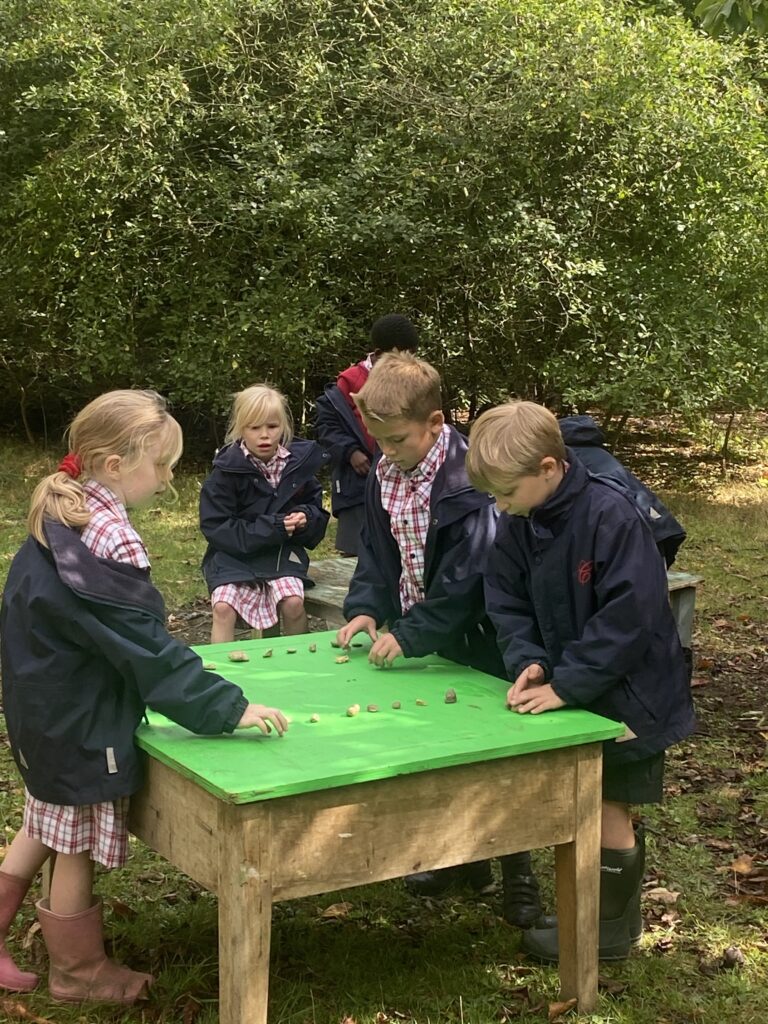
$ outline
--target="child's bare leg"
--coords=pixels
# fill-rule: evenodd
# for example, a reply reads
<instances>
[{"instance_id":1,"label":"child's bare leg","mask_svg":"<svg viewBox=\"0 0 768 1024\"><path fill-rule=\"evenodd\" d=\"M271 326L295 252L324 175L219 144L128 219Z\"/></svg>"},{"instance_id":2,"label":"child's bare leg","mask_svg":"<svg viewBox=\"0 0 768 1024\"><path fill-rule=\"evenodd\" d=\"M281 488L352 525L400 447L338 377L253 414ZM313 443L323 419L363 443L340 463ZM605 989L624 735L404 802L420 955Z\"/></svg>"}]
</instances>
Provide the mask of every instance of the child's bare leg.
<instances>
[{"instance_id":1,"label":"child's bare leg","mask_svg":"<svg viewBox=\"0 0 768 1024\"><path fill-rule=\"evenodd\" d=\"M217 602L213 605L212 616L211 643L233 642L237 618L237 612L229 605L223 602Z\"/></svg>"},{"instance_id":2,"label":"child's bare leg","mask_svg":"<svg viewBox=\"0 0 768 1024\"><path fill-rule=\"evenodd\" d=\"M635 834L633 828L629 804L603 800L602 810L601 847L611 850L632 850L635 846Z\"/></svg>"},{"instance_id":3,"label":"child's bare leg","mask_svg":"<svg viewBox=\"0 0 768 1024\"><path fill-rule=\"evenodd\" d=\"M295 635L308 632L308 621L302 598L295 596L288 596L278 603L278 609L282 622L284 635Z\"/></svg>"},{"instance_id":4,"label":"child's bare leg","mask_svg":"<svg viewBox=\"0 0 768 1024\"><path fill-rule=\"evenodd\" d=\"M17 834L7 849L0 871L25 879L32 880L51 854L51 850L39 840L28 837L22 829Z\"/></svg>"},{"instance_id":5,"label":"child's bare leg","mask_svg":"<svg viewBox=\"0 0 768 1024\"><path fill-rule=\"evenodd\" d=\"M57 854L51 885L49 904L52 913L64 916L77 914L93 906L93 864L88 850L78 854Z\"/></svg>"}]
</instances>

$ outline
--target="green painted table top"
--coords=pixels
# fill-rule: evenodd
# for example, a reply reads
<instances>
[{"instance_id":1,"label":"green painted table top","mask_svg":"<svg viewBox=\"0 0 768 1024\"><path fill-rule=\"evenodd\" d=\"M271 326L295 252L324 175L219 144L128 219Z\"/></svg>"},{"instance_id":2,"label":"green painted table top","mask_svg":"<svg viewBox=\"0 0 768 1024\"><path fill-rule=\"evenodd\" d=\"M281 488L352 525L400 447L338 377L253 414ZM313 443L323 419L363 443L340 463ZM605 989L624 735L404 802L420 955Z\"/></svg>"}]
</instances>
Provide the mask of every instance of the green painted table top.
<instances>
[{"instance_id":1,"label":"green painted table top","mask_svg":"<svg viewBox=\"0 0 768 1024\"><path fill-rule=\"evenodd\" d=\"M240 685L251 701L279 707L292 721L285 737L265 737L256 730L242 730L223 737L198 737L153 712L137 732L138 746L219 798L236 803L248 803L428 770L610 739L622 733L623 726L581 710L565 709L536 716L515 714L505 708L506 682L434 656L418 659L399 659L391 669L378 669L367 662L368 640L358 636L348 653L331 646L335 631L194 648L204 661L216 663L216 671ZM251 659L244 663L229 662L227 655L232 650L246 651ZM457 703L447 705L443 699L448 688L456 690ZM347 707L359 703L360 713L348 718ZM335 662L345 652L350 658L345 664ZM274 654L266 660L262 656L270 647ZM379 712L367 712L370 704L378 706ZM391 708L394 701L402 702L399 711ZM309 722L312 714L320 715L317 723Z\"/></svg>"}]
</instances>

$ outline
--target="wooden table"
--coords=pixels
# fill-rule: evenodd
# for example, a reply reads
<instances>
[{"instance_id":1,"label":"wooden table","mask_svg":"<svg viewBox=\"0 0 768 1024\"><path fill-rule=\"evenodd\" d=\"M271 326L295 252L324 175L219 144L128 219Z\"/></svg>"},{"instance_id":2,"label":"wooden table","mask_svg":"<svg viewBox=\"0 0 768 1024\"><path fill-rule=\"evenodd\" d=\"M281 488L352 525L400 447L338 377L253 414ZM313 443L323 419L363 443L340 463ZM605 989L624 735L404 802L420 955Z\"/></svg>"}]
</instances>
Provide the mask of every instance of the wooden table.
<instances>
[{"instance_id":1,"label":"wooden table","mask_svg":"<svg viewBox=\"0 0 768 1024\"><path fill-rule=\"evenodd\" d=\"M180 869L219 896L220 1021L224 1024L265 1024L267 1016L272 901L322 893L434 868L555 844L561 946L560 977L563 998L577 997L582 1011L594 1009L597 996L597 939L602 742L619 734L623 727L583 711L566 709L532 718L504 710L505 682L435 657L402 661L389 670L376 669L367 662L367 644L349 649L349 661L339 665L332 632L240 643L251 659L246 665L228 662L229 643L196 649L242 687L251 698L279 705L293 720L286 737L260 737L249 731L218 738L198 738L156 714L138 730L138 743L149 755L147 785L131 802L131 831ZM443 694L454 687L459 701L446 705ZM360 714L348 718L346 708L359 702ZM379 705L379 712L366 712L367 704Z\"/></svg>"},{"instance_id":2,"label":"wooden table","mask_svg":"<svg viewBox=\"0 0 768 1024\"><path fill-rule=\"evenodd\" d=\"M320 560L310 563L310 575L316 582L316 586L307 590L305 596L305 606L310 613L324 619L330 625L342 625L346 622L341 611L357 559L340 557ZM702 577L670 569L667 574L670 599L682 645L689 648L692 644L692 633L697 585L702 581Z\"/></svg>"}]
</instances>

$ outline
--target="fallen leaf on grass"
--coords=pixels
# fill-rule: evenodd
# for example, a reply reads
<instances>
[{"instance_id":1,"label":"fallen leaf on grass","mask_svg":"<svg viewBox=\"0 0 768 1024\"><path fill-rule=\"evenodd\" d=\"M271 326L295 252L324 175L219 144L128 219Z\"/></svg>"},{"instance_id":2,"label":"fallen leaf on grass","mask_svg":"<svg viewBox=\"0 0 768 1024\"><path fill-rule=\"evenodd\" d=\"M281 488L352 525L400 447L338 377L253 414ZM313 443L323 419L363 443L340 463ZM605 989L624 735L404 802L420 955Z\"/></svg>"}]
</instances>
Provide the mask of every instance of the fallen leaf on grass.
<instances>
[{"instance_id":1,"label":"fallen leaf on grass","mask_svg":"<svg viewBox=\"0 0 768 1024\"><path fill-rule=\"evenodd\" d=\"M194 1024L203 1007L199 1001L190 995L187 995L183 1007L182 1014L183 1024Z\"/></svg>"},{"instance_id":2,"label":"fallen leaf on grass","mask_svg":"<svg viewBox=\"0 0 768 1024\"><path fill-rule=\"evenodd\" d=\"M551 1023L564 1014L575 1008L577 1004L577 998L572 998L565 1001L550 1003L548 1009L548 1019Z\"/></svg>"},{"instance_id":3,"label":"fallen leaf on grass","mask_svg":"<svg viewBox=\"0 0 768 1024\"><path fill-rule=\"evenodd\" d=\"M710 680L705 677L693 677L690 682L690 688L704 687L710 684Z\"/></svg>"},{"instance_id":4,"label":"fallen leaf on grass","mask_svg":"<svg viewBox=\"0 0 768 1024\"><path fill-rule=\"evenodd\" d=\"M679 892L669 890L663 887L657 887L646 892L646 896L651 900L655 900L669 906L675 904L680 896Z\"/></svg>"},{"instance_id":5,"label":"fallen leaf on grass","mask_svg":"<svg viewBox=\"0 0 768 1024\"><path fill-rule=\"evenodd\" d=\"M37 1015L28 1010L23 1004L9 998L0 998L0 1011L8 1015L6 1019L12 1019L32 1022L32 1024L52 1024L50 1018L44 1018Z\"/></svg>"},{"instance_id":6,"label":"fallen leaf on grass","mask_svg":"<svg viewBox=\"0 0 768 1024\"><path fill-rule=\"evenodd\" d=\"M611 995L619 995L624 993L628 987L627 983L613 979L606 978L602 976L598 976L598 988L603 991Z\"/></svg>"},{"instance_id":7,"label":"fallen leaf on grass","mask_svg":"<svg viewBox=\"0 0 768 1024\"><path fill-rule=\"evenodd\" d=\"M115 916L127 920L132 920L136 918L137 914L136 910L120 900L116 899L108 900L108 905Z\"/></svg>"},{"instance_id":8,"label":"fallen leaf on grass","mask_svg":"<svg viewBox=\"0 0 768 1024\"><path fill-rule=\"evenodd\" d=\"M40 924L36 920L28 929L22 941L22 948L26 950L30 949L34 941L35 935L40 932Z\"/></svg>"},{"instance_id":9,"label":"fallen leaf on grass","mask_svg":"<svg viewBox=\"0 0 768 1024\"><path fill-rule=\"evenodd\" d=\"M349 902L345 901L330 905L320 913L320 918L337 919L346 917L353 908L353 904Z\"/></svg>"},{"instance_id":10,"label":"fallen leaf on grass","mask_svg":"<svg viewBox=\"0 0 768 1024\"><path fill-rule=\"evenodd\" d=\"M754 864L754 858L744 853L731 863L730 870L737 874L744 875L748 875L752 872Z\"/></svg>"}]
</instances>

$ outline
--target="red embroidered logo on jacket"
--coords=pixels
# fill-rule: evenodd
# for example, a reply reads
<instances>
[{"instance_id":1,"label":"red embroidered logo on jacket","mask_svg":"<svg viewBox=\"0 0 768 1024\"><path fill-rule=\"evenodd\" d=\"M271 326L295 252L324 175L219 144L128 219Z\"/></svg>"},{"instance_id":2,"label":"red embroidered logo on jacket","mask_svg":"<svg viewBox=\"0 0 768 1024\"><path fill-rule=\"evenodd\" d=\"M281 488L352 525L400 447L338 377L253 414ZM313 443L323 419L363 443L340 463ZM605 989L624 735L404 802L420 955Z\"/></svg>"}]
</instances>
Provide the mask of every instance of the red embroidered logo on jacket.
<instances>
[{"instance_id":1,"label":"red embroidered logo on jacket","mask_svg":"<svg viewBox=\"0 0 768 1024\"><path fill-rule=\"evenodd\" d=\"M582 560L579 564L577 572L577 577L578 581L581 585L585 585L592 579L593 563L592 561Z\"/></svg>"}]
</instances>

